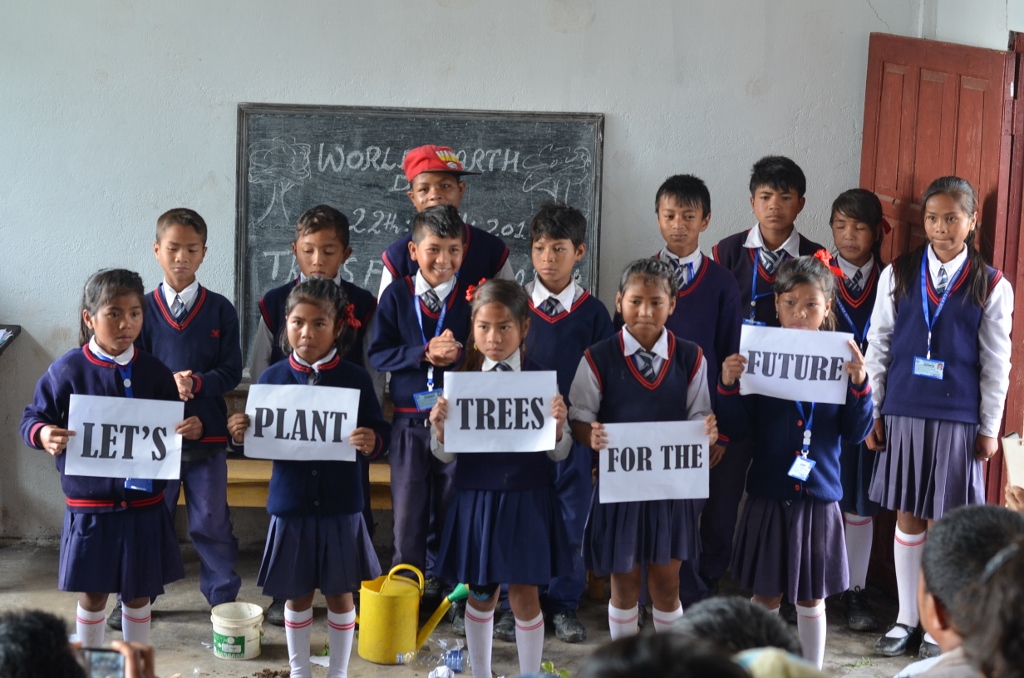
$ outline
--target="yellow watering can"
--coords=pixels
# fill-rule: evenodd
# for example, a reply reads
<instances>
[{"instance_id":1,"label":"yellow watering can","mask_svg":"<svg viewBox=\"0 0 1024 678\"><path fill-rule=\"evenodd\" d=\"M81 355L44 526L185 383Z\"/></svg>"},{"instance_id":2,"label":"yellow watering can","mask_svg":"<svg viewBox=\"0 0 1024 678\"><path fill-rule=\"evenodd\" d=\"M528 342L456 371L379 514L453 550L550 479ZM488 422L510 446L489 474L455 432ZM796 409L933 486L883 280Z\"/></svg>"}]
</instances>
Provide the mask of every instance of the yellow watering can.
<instances>
[{"instance_id":1,"label":"yellow watering can","mask_svg":"<svg viewBox=\"0 0 1024 678\"><path fill-rule=\"evenodd\" d=\"M368 661L379 664L393 665L403 662L403 656L422 647L454 601L468 597L468 590L462 583L448 596L444 599L428 621L418 633L416 627L419 616L419 602L424 588L424 576L418 569L410 565L400 564L391 569L388 574L362 583L360 594L358 649L359 656ZM415 573L417 579L396 575L400 570Z\"/></svg>"}]
</instances>

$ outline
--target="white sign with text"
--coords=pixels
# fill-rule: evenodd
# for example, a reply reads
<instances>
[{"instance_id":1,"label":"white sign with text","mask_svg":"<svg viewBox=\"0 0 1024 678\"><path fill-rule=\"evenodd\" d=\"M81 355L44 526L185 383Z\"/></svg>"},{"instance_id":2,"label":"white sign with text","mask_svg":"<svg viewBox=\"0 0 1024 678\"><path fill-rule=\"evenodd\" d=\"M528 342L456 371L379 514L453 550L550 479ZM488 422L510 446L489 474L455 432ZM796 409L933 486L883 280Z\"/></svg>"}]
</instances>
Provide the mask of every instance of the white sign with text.
<instances>
[{"instance_id":1,"label":"white sign with text","mask_svg":"<svg viewBox=\"0 0 1024 678\"><path fill-rule=\"evenodd\" d=\"M244 436L245 456L252 458L301 461L323 460L332 461L356 461L356 449L349 444L349 436L357 426L360 391L356 389L325 386L253 384L249 389L245 410L250 419L250 424Z\"/></svg>"},{"instance_id":2,"label":"white sign with text","mask_svg":"<svg viewBox=\"0 0 1024 678\"><path fill-rule=\"evenodd\" d=\"M709 440L703 421L684 421L605 424L609 445L599 453L599 500L601 504L640 501L707 498L709 494L709 469L708 462Z\"/></svg>"},{"instance_id":3,"label":"white sign with text","mask_svg":"<svg viewBox=\"0 0 1024 678\"><path fill-rule=\"evenodd\" d=\"M741 330L740 353L749 361L740 377L740 394L759 394L794 401L845 404L848 386L848 376L844 365L853 358L848 342L853 334L841 332L801 330L744 325Z\"/></svg>"},{"instance_id":4,"label":"white sign with text","mask_svg":"<svg viewBox=\"0 0 1024 678\"><path fill-rule=\"evenodd\" d=\"M556 446L557 425L551 414L551 401L558 393L556 371L499 372L451 372L445 374L445 396L448 401L448 416L445 422L445 450L452 453L491 452L536 452L552 450Z\"/></svg>"}]
</instances>

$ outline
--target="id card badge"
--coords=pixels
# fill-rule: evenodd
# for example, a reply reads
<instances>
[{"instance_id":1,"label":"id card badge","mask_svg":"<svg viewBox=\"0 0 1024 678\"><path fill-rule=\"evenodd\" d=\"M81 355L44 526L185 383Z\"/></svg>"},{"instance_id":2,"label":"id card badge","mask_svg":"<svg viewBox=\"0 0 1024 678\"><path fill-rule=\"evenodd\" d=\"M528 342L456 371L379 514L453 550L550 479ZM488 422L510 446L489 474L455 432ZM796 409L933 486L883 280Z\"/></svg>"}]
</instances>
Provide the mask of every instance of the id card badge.
<instances>
[{"instance_id":1,"label":"id card badge","mask_svg":"<svg viewBox=\"0 0 1024 678\"><path fill-rule=\"evenodd\" d=\"M124 485L125 489L129 489L151 493L153 490L153 479L148 479L126 478Z\"/></svg>"},{"instance_id":2,"label":"id card badge","mask_svg":"<svg viewBox=\"0 0 1024 678\"><path fill-rule=\"evenodd\" d=\"M804 482L807 480L816 463L815 461L801 455L795 459L788 473L789 476Z\"/></svg>"},{"instance_id":3,"label":"id card badge","mask_svg":"<svg viewBox=\"0 0 1024 678\"><path fill-rule=\"evenodd\" d=\"M741 321L744 325L757 326L766 326L765 322L760 321L750 318L745 318Z\"/></svg>"},{"instance_id":4,"label":"id card badge","mask_svg":"<svg viewBox=\"0 0 1024 678\"><path fill-rule=\"evenodd\" d=\"M944 372L944 361L930 359L922 357L915 357L914 362L913 375L942 381Z\"/></svg>"},{"instance_id":5,"label":"id card badge","mask_svg":"<svg viewBox=\"0 0 1024 678\"><path fill-rule=\"evenodd\" d=\"M425 412L430 411L437 402L443 392L439 389L414 393L413 396L416 407L419 412Z\"/></svg>"}]
</instances>

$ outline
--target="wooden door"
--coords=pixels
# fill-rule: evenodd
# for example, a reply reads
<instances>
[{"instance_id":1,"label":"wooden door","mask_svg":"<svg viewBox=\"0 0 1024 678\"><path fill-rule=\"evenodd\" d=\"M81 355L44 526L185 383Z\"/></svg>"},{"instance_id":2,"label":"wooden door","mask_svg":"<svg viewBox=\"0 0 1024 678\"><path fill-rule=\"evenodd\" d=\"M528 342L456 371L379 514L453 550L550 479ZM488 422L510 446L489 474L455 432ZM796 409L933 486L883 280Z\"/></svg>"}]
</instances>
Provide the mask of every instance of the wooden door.
<instances>
[{"instance_id":1,"label":"wooden door","mask_svg":"<svg viewBox=\"0 0 1024 678\"><path fill-rule=\"evenodd\" d=\"M864 117L860 185L877 193L893 230L882 249L887 261L925 242L920 200L929 183L937 177L954 174L969 180L979 194L980 246L986 258L1006 272L1011 283L1017 282L1018 235L1021 225L1019 198L1013 221L1010 217L1010 160L1013 149L1013 88L1018 56L1014 53L877 33L870 36ZM892 553L893 513L877 519L871 576L874 582L895 593ZM1016 407L1007 427L1019 427L1024 389L1019 367L1015 372L1007 408ZM990 462L986 480L990 502L1000 502L1003 483L1001 456ZM1020 184L1024 168L1024 152L1019 149L1015 180ZM1015 337L1023 317L1020 308L1015 315ZM1024 354L1014 363L1021 367Z\"/></svg>"}]
</instances>

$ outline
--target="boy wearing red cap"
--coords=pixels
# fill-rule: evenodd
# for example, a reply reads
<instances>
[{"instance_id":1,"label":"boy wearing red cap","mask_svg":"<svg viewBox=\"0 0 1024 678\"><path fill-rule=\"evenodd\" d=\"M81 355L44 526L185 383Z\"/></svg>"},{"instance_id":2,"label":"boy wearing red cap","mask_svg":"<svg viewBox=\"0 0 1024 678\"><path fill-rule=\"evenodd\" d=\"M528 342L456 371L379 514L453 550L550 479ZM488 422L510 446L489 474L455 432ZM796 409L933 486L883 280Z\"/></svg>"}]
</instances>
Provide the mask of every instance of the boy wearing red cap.
<instances>
[{"instance_id":1,"label":"boy wearing red cap","mask_svg":"<svg viewBox=\"0 0 1024 678\"><path fill-rule=\"evenodd\" d=\"M409 150L403 161L403 170L410 184L407 194L418 212L435 205L452 205L458 209L466 188L462 176L480 173L465 170L456 153L447 146L426 145ZM496 278L514 280L514 274L508 259L510 250L500 238L466 223L463 263L458 276L468 284L476 284L483 279ZM419 267L410 256L411 233L394 241L381 255L384 267L377 298L394 280L409 276L414 276Z\"/></svg>"}]
</instances>

